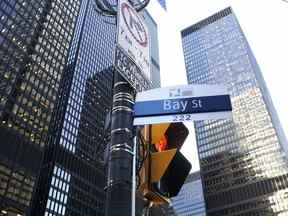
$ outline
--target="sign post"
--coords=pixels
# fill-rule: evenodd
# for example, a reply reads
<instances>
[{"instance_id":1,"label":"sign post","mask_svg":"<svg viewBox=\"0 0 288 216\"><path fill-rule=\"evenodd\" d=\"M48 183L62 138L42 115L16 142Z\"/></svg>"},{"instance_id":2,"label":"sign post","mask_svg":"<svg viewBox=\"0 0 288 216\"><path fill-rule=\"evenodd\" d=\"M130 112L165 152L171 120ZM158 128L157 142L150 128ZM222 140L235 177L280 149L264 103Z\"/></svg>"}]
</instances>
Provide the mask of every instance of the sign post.
<instances>
[{"instance_id":1,"label":"sign post","mask_svg":"<svg viewBox=\"0 0 288 216\"><path fill-rule=\"evenodd\" d=\"M133 174L135 170L135 165L133 168L133 162L135 155L133 144L133 124L138 125L171 122L179 122L192 120L219 119L227 118L231 117L231 104L229 96L223 87L219 86L180 86L150 90L146 91L151 87L150 60L150 46L147 26L128 0L118 0L117 19L117 40L114 58L114 66L115 70L114 77L113 104L111 115L111 144L109 150L108 173L105 216L133 215L134 210L132 206L135 205L133 197ZM165 185L170 185L169 178L163 177ZM135 92L138 92L136 99L135 104ZM161 191L167 191L160 187Z\"/></svg>"},{"instance_id":2,"label":"sign post","mask_svg":"<svg viewBox=\"0 0 288 216\"><path fill-rule=\"evenodd\" d=\"M133 135L133 108L135 96L135 91L147 90L151 86L150 81L150 65L149 40L148 31L142 19L131 5L128 0L118 0L117 35L117 41L114 59L114 69L115 67L114 78L113 103L111 118L111 145L109 151L108 172L108 176L106 198L106 205L105 216L133 215L135 209L131 206L135 205L133 185L133 170L136 168L133 165L133 160L136 156L134 150Z\"/></svg>"}]
</instances>

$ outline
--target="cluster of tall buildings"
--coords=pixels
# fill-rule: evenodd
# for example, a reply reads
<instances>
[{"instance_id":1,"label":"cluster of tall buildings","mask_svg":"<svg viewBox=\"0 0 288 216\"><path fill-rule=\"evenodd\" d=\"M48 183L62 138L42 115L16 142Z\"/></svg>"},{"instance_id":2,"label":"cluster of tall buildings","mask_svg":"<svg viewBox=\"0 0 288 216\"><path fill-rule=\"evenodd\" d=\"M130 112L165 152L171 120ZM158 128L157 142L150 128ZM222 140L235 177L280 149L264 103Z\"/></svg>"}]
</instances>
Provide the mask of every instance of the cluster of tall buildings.
<instances>
[{"instance_id":1,"label":"cluster of tall buildings","mask_svg":"<svg viewBox=\"0 0 288 216\"><path fill-rule=\"evenodd\" d=\"M231 97L233 109L233 120L215 120L195 122L196 139L200 163L200 172L207 215L216 216L243 216L288 215L288 179L287 142L262 75L251 49L231 8L227 8L181 31L183 48L188 84L225 84ZM193 201L186 197L182 198L180 192L180 201L176 197L172 202L175 212L180 211L179 215L203 215L199 213L192 214L192 208L190 213L185 212L185 208L190 202L190 209L194 206ZM187 188L183 193L189 193ZM195 187L201 188L201 184ZM181 205L178 203L187 203Z\"/></svg>"},{"instance_id":2,"label":"cluster of tall buildings","mask_svg":"<svg viewBox=\"0 0 288 216\"><path fill-rule=\"evenodd\" d=\"M113 50L115 45L116 27L114 18L104 17L96 13L94 0L1 0L0 5L0 204L0 215L15 216L33 215L57 216L71 215L75 216L104 215L106 176L105 161L103 157L107 142L104 124L112 104L113 66ZM200 163L200 172L191 174L177 197L173 198L171 213L178 215L245 216L288 215L288 179L287 142L256 60L231 8L227 8L181 31L188 84L225 84L231 97L233 109L233 120L201 121L195 122L196 137ZM157 24L146 10L141 13L149 29L151 44L151 66L153 87L160 87L160 75ZM158 1L166 9L165 1Z\"/></svg>"},{"instance_id":3,"label":"cluster of tall buildings","mask_svg":"<svg viewBox=\"0 0 288 216\"><path fill-rule=\"evenodd\" d=\"M14 216L33 215L58 216L63 215L104 215L106 176L106 167L103 157L107 141L106 133L104 129L105 118L111 107L112 102L113 54L115 43L116 29L115 18L103 17L95 11L95 0L1 0L0 5L0 156L0 215ZM148 12L144 10L142 14L151 34L152 48L151 52L152 82L154 87L160 86L159 63L157 25Z\"/></svg>"}]
</instances>

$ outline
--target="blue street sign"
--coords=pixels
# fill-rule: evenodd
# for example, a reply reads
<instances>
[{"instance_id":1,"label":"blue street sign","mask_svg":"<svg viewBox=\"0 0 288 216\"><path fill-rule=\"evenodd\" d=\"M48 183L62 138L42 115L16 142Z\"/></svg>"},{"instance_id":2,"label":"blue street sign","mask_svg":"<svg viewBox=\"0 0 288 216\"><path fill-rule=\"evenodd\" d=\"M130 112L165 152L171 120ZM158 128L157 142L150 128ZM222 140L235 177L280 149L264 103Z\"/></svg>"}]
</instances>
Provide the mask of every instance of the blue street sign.
<instances>
[{"instance_id":1,"label":"blue street sign","mask_svg":"<svg viewBox=\"0 0 288 216\"><path fill-rule=\"evenodd\" d=\"M133 124L137 125L154 124L172 122L194 121L203 120L209 120L228 119L232 118L232 107L229 95L224 85L184 85L180 86L174 86L161 88L138 92L136 96L136 101L134 107L134 119Z\"/></svg>"},{"instance_id":2,"label":"blue street sign","mask_svg":"<svg viewBox=\"0 0 288 216\"><path fill-rule=\"evenodd\" d=\"M166 99L160 100L140 101L135 103L134 108L134 117L161 116L167 115L184 114L203 113L216 112L220 112L231 111L232 108L229 95L216 95L212 96L208 96L183 98Z\"/></svg>"}]
</instances>

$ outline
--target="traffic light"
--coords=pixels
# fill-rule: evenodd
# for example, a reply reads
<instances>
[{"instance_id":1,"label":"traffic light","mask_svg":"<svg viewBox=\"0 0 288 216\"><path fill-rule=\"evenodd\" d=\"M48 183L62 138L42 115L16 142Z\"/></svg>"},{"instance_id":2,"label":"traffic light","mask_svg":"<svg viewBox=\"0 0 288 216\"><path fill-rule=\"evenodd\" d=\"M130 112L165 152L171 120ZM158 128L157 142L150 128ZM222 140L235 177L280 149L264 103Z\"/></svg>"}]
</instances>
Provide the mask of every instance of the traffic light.
<instances>
[{"instance_id":1,"label":"traffic light","mask_svg":"<svg viewBox=\"0 0 288 216\"><path fill-rule=\"evenodd\" d=\"M179 150L183 144L189 133L188 129L187 129L183 123L172 123L170 124L162 124L152 125L151 132L151 139L152 147L150 150L150 177L148 185L148 190L156 195L161 196L165 198L170 198L176 196L184 183L186 178L190 172L191 166L190 162L185 158Z\"/></svg>"}]
</instances>

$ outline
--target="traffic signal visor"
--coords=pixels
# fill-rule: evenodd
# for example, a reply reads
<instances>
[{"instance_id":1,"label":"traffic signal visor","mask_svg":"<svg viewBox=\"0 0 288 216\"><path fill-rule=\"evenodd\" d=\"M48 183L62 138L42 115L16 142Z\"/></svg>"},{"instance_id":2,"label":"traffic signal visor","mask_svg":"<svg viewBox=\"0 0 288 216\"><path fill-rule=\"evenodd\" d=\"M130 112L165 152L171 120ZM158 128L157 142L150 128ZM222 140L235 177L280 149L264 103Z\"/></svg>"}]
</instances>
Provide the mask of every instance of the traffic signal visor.
<instances>
[{"instance_id":1,"label":"traffic signal visor","mask_svg":"<svg viewBox=\"0 0 288 216\"><path fill-rule=\"evenodd\" d=\"M168 150L166 151L153 153L151 156L151 171L152 169L151 176L151 180L150 178L151 183L154 183L160 181L162 176L163 176L169 165L174 156L175 156L177 149L171 149L173 150Z\"/></svg>"},{"instance_id":2,"label":"traffic signal visor","mask_svg":"<svg viewBox=\"0 0 288 216\"><path fill-rule=\"evenodd\" d=\"M151 143L154 144L155 149L159 152L163 151L164 150L174 149L175 148L179 150L181 148L189 133L189 132L186 126L181 122L177 123L159 124L156 124L152 125L151 138Z\"/></svg>"}]
</instances>

